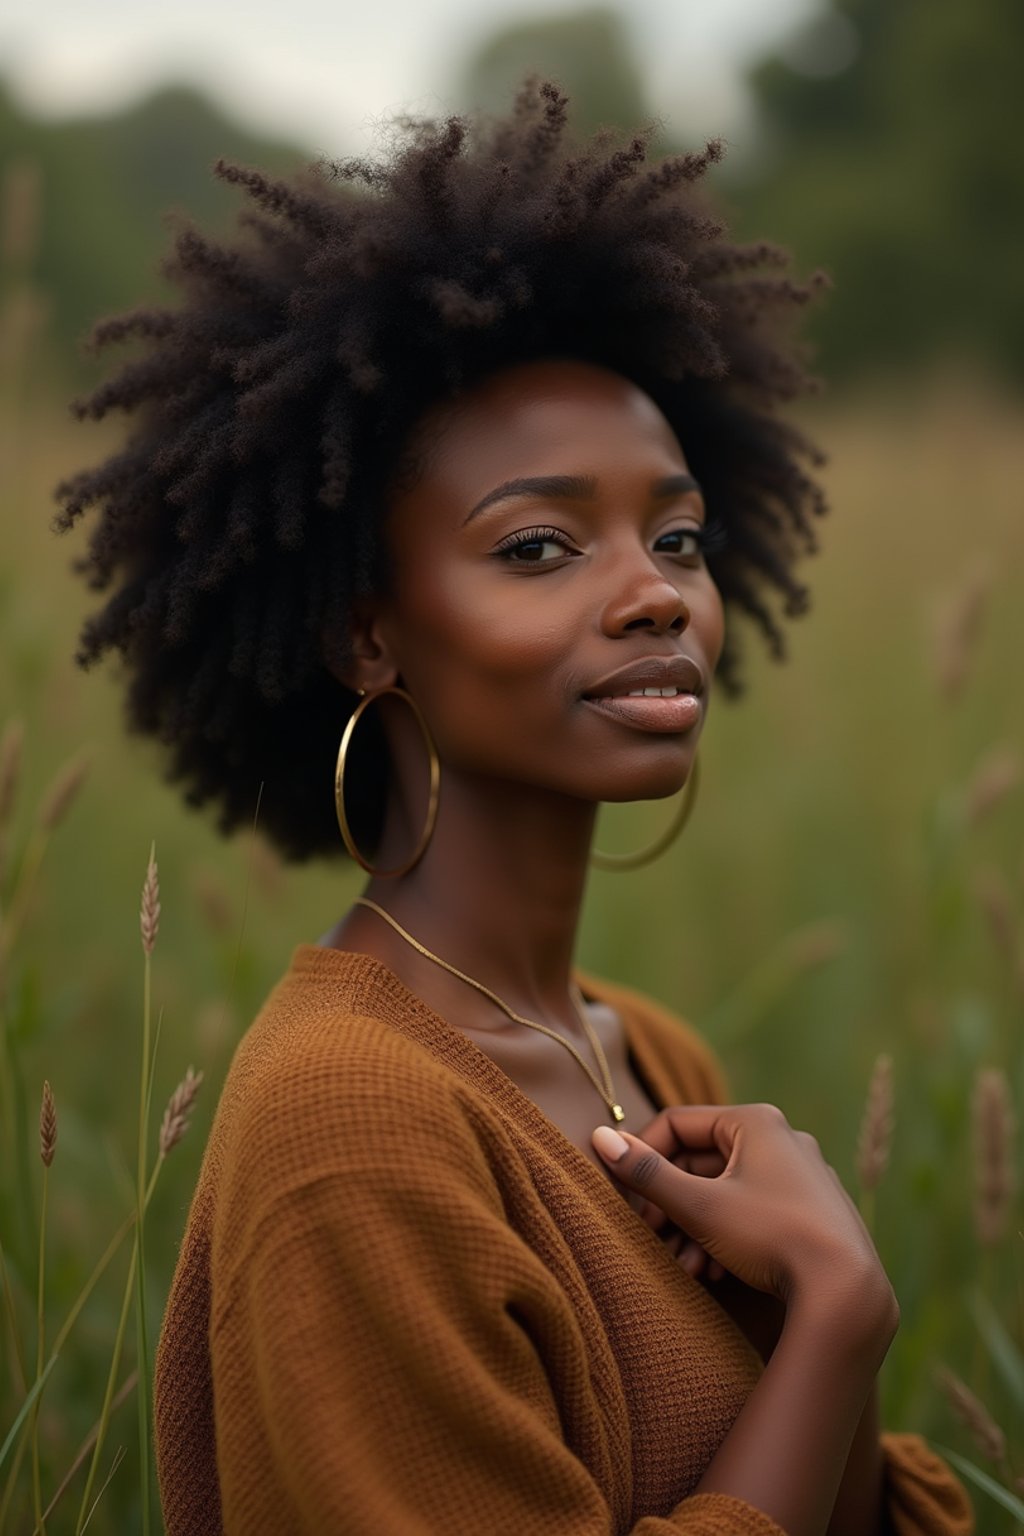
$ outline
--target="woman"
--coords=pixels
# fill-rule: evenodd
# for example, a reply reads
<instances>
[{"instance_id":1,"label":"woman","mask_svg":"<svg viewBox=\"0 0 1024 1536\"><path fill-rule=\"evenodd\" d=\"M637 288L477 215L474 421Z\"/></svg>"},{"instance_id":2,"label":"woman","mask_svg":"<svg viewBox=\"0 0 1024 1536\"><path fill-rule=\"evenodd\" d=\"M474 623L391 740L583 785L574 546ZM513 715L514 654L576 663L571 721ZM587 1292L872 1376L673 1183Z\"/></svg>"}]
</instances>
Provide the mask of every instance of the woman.
<instances>
[{"instance_id":1,"label":"woman","mask_svg":"<svg viewBox=\"0 0 1024 1536\"><path fill-rule=\"evenodd\" d=\"M120 585L83 634L82 663L117 645L131 666L130 723L165 740L191 803L218 800L225 832L253 814L291 859L348 851L372 872L363 895L317 943L301 944L238 1050L218 1107L164 1322L155 1383L158 1464L168 1532L759 1534L967 1533L972 1524L961 1486L916 1436L879 1435L875 1378L898 1324L894 1295L864 1227L816 1145L769 1105L729 1106L717 1065L698 1038L646 996L578 972L572 961L598 803L691 794L713 680L736 689L737 647L723 613L743 610L782 651L766 588L799 613L805 596L791 569L822 501L801 465L814 452L772 409L807 383L784 338L787 315L807 297L770 247L731 247L693 190L717 149L645 166L645 138L567 145L565 97L531 81L504 122L407 123L391 157L284 184L221 165L258 203L250 243L222 248L186 231L173 264L187 303L106 323L101 338L144 337L149 350L81 409L145 408L125 451L64 487L68 525L92 501L104 506L88 563L96 585Z\"/></svg>"}]
</instances>

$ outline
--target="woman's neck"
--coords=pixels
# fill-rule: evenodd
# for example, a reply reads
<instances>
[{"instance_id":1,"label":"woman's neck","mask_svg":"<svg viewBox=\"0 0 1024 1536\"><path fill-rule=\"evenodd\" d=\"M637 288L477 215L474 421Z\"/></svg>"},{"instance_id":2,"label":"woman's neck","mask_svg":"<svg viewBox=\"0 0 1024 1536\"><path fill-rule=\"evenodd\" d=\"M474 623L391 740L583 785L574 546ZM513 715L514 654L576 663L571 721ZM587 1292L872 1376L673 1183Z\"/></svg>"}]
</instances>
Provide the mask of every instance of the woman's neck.
<instances>
[{"instance_id":1,"label":"woman's neck","mask_svg":"<svg viewBox=\"0 0 1024 1536\"><path fill-rule=\"evenodd\" d=\"M413 870L398 879L372 877L363 892L405 926L416 939L445 960L485 984L514 1009L532 1018L571 1025L576 1021L567 1000L596 812L594 804L528 786L469 777L446 771L435 826L428 848ZM396 810L389 818L374 862L387 869L407 857L423 822L411 828ZM362 907L355 910L380 925L382 920Z\"/></svg>"}]
</instances>

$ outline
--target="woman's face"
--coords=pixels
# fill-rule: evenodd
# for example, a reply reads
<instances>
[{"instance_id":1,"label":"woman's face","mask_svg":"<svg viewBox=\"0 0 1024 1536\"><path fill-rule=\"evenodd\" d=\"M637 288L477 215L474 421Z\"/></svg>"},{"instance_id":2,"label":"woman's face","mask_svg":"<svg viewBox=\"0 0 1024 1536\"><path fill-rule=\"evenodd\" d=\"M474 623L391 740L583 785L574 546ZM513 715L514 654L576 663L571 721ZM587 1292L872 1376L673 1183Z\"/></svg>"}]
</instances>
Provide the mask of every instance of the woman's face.
<instances>
[{"instance_id":1,"label":"woman's face","mask_svg":"<svg viewBox=\"0 0 1024 1536\"><path fill-rule=\"evenodd\" d=\"M378 630L398 675L423 710L445 767L598 801L659 797L680 788L695 754L723 641L722 602L693 535L704 523L704 505L675 436L651 398L624 377L587 362L547 359L505 368L420 421L415 438L426 464L414 485L393 495L387 530L394 571L393 591L378 614ZM641 689L651 678L608 678L624 667L652 662L674 668L673 681L691 696L608 705L587 700Z\"/></svg>"}]
</instances>

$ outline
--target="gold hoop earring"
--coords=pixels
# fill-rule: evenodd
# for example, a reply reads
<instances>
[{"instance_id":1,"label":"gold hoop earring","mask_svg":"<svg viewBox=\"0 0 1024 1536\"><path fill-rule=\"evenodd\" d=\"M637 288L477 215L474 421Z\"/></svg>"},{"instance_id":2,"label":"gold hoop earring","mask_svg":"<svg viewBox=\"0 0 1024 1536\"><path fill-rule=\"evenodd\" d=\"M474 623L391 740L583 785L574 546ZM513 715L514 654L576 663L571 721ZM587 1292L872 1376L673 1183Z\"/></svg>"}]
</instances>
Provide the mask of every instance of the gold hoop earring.
<instances>
[{"instance_id":1,"label":"gold hoop earring","mask_svg":"<svg viewBox=\"0 0 1024 1536\"><path fill-rule=\"evenodd\" d=\"M603 853L596 849L591 851L591 862L596 868L621 872L637 868L651 861L663 852L677 837L689 818L695 802L699 778L698 759L695 755L677 811L667 829L646 848L630 854L615 854Z\"/></svg>"},{"instance_id":2,"label":"gold hoop earring","mask_svg":"<svg viewBox=\"0 0 1024 1536\"><path fill-rule=\"evenodd\" d=\"M340 743L335 776L335 805L341 836L350 855L368 873L381 877L397 877L409 871L420 859L428 844L433 831L438 806L440 770L438 754L425 719L418 705L408 692L397 685L388 685L368 693L363 689L359 689L360 700L347 723ZM344 775L347 755L356 723L367 707L376 699L388 693L395 693L406 700L413 710L427 746L430 765L429 801L425 825L419 841L410 859L404 864L388 870L374 868L362 855L356 846L346 814L344 800Z\"/></svg>"}]
</instances>

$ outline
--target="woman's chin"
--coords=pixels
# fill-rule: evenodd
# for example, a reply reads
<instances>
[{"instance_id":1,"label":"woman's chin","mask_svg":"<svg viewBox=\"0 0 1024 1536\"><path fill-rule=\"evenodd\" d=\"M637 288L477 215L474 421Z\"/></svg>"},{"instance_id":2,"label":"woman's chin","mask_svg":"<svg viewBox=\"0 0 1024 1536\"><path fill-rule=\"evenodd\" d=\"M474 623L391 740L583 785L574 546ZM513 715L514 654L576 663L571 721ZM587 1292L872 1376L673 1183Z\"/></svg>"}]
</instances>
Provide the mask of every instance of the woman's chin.
<instances>
[{"instance_id":1,"label":"woman's chin","mask_svg":"<svg viewBox=\"0 0 1024 1536\"><path fill-rule=\"evenodd\" d=\"M675 762L653 765L650 770L641 774L635 771L619 776L613 781L607 782L594 797L602 803L626 803L670 798L680 793L689 781L693 769L694 753L688 749L684 758L678 756Z\"/></svg>"}]
</instances>

